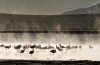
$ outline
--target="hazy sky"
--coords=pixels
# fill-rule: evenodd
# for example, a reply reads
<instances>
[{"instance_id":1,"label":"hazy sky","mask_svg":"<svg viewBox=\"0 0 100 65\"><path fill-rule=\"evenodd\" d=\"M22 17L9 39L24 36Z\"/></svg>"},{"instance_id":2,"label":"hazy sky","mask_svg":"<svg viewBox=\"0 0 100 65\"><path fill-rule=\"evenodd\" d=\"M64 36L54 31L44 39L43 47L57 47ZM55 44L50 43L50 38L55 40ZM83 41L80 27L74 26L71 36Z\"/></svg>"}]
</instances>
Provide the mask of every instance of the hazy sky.
<instances>
[{"instance_id":1,"label":"hazy sky","mask_svg":"<svg viewBox=\"0 0 100 65\"><path fill-rule=\"evenodd\" d=\"M89 7L94 5L98 3L100 3L100 0L0 0L0 13L6 13L21 14L25 14L40 15L57 15L67 11L73 10L79 8Z\"/></svg>"}]
</instances>

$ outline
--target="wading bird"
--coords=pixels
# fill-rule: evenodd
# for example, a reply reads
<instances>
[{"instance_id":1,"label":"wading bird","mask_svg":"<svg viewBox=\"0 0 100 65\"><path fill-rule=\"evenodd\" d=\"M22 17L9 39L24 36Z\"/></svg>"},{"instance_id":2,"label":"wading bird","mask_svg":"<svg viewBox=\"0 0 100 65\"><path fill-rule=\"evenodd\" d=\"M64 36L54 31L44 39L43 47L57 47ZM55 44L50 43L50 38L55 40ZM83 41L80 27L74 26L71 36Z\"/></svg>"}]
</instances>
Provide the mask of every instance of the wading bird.
<instances>
[{"instance_id":1,"label":"wading bird","mask_svg":"<svg viewBox=\"0 0 100 65\"><path fill-rule=\"evenodd\" d=\"M15 50L16 49L20 49L21 48L21 44L16 46L14 45Z\"/></svg>"},{"instance_id":2,"label":"wading bird","mask_svg":"<svg viewBox=\"0 0 100 65\"><path fill-rule=\"evenodd\" d=\"M36 48L36 47L35 43L34 45L30 45L30 47L31 49Z\"/></svg>"},{"instance_id":3,"label":"wading bird","mask_svg":"<svg viewBox=\"0 0 100 65\"><path fill-rule=\"evenodd\" d=\"M48 49L54 49L54 47L49 44Z\"/></svg>"},{"instance_id":4,"label":"wading bird","mask_svg":"<svg viewBox=\"0 0 100 65\"><path fill-rule=\"evenodd\" d=\"M72 49L70 45L70 44L66 47L67 49L66 50Z\"/></svg>"},{"instance_id":5,"label":"wading bird","mask_svg":"<svg viewBox=\"0 0 100 65\"><path fill-rule=\"evenodd\" d=\"M33 50L29 52L29 54L33 54L34 52L34 50Z\"/></svg>"},{"instance_id":6,"label":"wading bird","mask_svg":"<svg viewBox=\"0 0 100 65\"><path fill-rule=\"evenodd\" d=\"M1 43L0 47L4 47L6 45L2 44Z\"/></svg>"},{"instance_id":7,"label":"wading bird","mask_svg":"<svg viewBox=\"0 0 100 65\"><path fill-rule=\"evenodd\" d=\"M93 48L90 44L89 47L91 50Z\"/></svg>"},{"instance_id":8,"label":"wading bird","mask_svg":"<svg viewBox=\"0 0 100 65\"><path fill-rule=\"evenodd\" d=\"M20 51L20 53L24 53L25 51L25 49L24 49Z\"/></svg>"},{"instance_id":9,"label":"wading bird","mask_svg":"<svg viewBox=\"0 0 100 65\"><path fill-rule=\"evenodd\" d=\"M54 54L55 52L56 54L56 49L52 50L49 52Z\"/></svg>"},{"instance_id":10,"label":"wading bird","mask_svg":"<svg viewBox=\"0 0 100 65\"><path fill-rule=\"evenodd\" d=\"M81 49L82 47L80 44L79 48Z\"/></svg>"},{"instance_id":11,"label":"wading bird","mask_svg":"<svg viewBox=\"0 0 100 65\"><path fill-rule=\"evenodd\" d=\"M63 49L62 49L56 45L56 49L60 51L63 51Z\"/></svg>"},{"instance_id":12,"label":"wading bird","mask_svg":"<svg viewBox=\"0 0 100 65\"><path fill-rule=\"evenodd\" d=\"M67 48L63 46L60 44L59 44L60 48Z\"/></svg>"},{"instance_id":13,"label":"wading bird","mask_svg":"<svg viewBox=\"0 0 100 65\"><path fill-rule=\"evenodd\" d=\"M5 46L6 49L10 49L11 48L11 44L10 46Z\"/></svg>"},{"instance_id":14,"label":"wading bird","mask_svg":"<svg viewBox=\"0 0 100 65\"><path fill-rule=\"evenodd\" d=\"M23 45L23 49L28 49L29 47L29 45L25 44L27 45Z\"/></svg>"}]
</instances>

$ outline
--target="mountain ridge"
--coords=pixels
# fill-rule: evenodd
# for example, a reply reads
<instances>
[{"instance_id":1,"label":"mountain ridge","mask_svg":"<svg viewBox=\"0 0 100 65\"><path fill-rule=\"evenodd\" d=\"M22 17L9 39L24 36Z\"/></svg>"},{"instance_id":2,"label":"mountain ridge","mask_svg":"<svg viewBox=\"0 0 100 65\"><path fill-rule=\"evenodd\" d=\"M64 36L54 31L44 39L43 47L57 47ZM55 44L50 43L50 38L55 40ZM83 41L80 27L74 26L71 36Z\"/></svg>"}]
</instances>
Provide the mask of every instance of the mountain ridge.
<instances>
[{"instance_id":1,"label":"mountain ridge","mask_svg":"<svg viewBox=\"0 0 100 65\"><path fill-rule=\"evenodd\" d=\"M100 24L99 22L100 18L100 14L96 14L95 16L92 14L87 14L89 13L85 14L80 14L70 15L72 14L68 15L26 15L18 14L14 14L0 13L0 31L10 31L8 32L12 31L14 32L27 31L25 32L30 31L34 31L32 32L37 31L72 31L79 30L77 31L84 30L100 30ZM86 11L86 9L82 8L81 8L77 10L82 10ZM98 20L95 19L98 18ZM92 9L91 7L90 9Z\"/></svg>"},{"instance_id":2,"label":"mountain ridge","mask_svg":"<svg viewBox=\"0 0 100 65\"><path fill-rule=\"evenodd\" d=\"M62 13L61 15L76 14L100 14L100 3L98 4L97 4L93 6L86 8L81 8L70 11Z\"/></svg>"}]
</instances>

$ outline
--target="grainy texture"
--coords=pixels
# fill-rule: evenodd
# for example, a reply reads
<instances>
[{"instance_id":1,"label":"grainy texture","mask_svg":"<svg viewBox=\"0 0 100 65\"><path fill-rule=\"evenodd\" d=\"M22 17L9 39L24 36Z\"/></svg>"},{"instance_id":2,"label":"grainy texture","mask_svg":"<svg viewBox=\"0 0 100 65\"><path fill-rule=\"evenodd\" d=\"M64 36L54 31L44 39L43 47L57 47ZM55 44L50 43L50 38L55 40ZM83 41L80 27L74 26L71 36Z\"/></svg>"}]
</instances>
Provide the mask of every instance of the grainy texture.
<instances>
[{"instance_id":1,"label":"grainy texture","mask_svg":"<svg viewBox=\"0 0 100 65\"><path fill-rule=\"evenodd\" d=\"M98 13L99 11L100 4L94 6L93 7L87 8L82 9L82 8L72 11L71 13L74 12L74 14L70 14L68 11L69 14L66 15L66 12L64 13L65 15L28 15L12 14L8 14L0 13L0 54L0 58L1 60L0 65L56 65L54 64L63 65L90 65L99 65L100 58L100 50L97 49L100 49L99 45L100 45L100 23L100 13ZM53 47L53 49L47 48L49 47ZM32 47L33 44L33 49ZM31 45L31 49L30 47ZM76 46L73 46L74 45Z\"/></svg>"},{"instance_id":2,"label":"grainy texture","mask_svg":"<svg viewBox=\"0 0 100 65\"><path fill-rule=\"evenodd\" d=\"M90 16L90 14L76 15L55 15L49 16L43 15L45 16L39 15L41 16L37 15L22 15L6 14L0 14L0 31L63 31L78 30L99 30L99 26L98 24L100 17L99 13L98 15L94 14L96 15L91 14Z\"/></svg>"}]
</instances>

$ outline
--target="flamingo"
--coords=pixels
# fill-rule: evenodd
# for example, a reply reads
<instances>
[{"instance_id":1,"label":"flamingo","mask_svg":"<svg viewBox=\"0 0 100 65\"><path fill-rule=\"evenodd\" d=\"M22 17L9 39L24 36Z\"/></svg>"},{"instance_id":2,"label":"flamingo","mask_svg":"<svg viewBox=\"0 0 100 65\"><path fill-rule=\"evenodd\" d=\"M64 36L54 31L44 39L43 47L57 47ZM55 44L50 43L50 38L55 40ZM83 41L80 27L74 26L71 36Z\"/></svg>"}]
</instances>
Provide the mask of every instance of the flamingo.
<instances>
[{"instance_id":1,"label":"flamingo","mask_svg":"<svg viewBox=\"0 0 100 65\"><path fill-rule=\"evenodd\" d=\"M63 50L56 45L56 49L60 51L64 51Z\"/></svg>"},{"instance_id":2,"label":"flamingo","mask_svg":"<svg viewBox=\"0 0 100 65\"><path fill-rule=\"evenodd\" d=\"M72 46L72 48L77 49L79 47L77 46Z\"/></svg>"},{"instance_id":3,"label":"flamingo","mask_svg":"<svg viewBox=\"0 0 100 65\"><path fill-rule=\"evenodd\" d=\"M79 48L81 49L82 47L80 44Z\"/></svg>"},{"instance_id":4,"label":"flamingo","mask_svg":"<svg viewBox=\"0 0 100 65\"><path fill-rule=\"evenodd\" d=\"M2 44L1 43L0 47L4 47L6 45Z\"/></svg>"},{"instance_id":5,"label":"flamingo","mask_svg":"<svg viewBox=\"0 0 100 65\"><path fill-rule=\"evenodd\" d=\"M25 49L24 49L20 51L20 53L24 53L25 51Z\"/></svg>"},{"instance_id":6,"label":"flamingo","mask_svg":"<svg viewBox=\"0 0 100 65\"><path fill-rule=\"evenodd\" d=\"M16 46L14 45L15 50L16 49L20 49L21 48L21 44Z\"/></svg>"},{"instance_id":7,"label":"flamingo","mask_svg":"<svg viewBox=\"0 0 100 65\"><path fill-rule=\"evenodd\" d=\"M90 44L89 47L91 50L93 48Z\"/></svg>"},{"instance_id":8,"label":"flamingo","mask_svg":"<svg viewBox=\"0 0 100 65\"><path fill-rule=\"evenodd\" d=\"M31 50L32 49L36 47L35 44L34 45L30 45Z\"/></svg>"},{"instance_id":9,"label":"flamingo","mask_svg":"<svg viewBox=\"0 0 100 65\"><path fill-rule=\"evenodd\" d=\"M28 46L27 44L23 46L23 49L28 49L29 48L29 44Z\"/></svg>"},{"instance_id":10,"label":"flamingo","mask_svg":"<svg viewBox=\"0 0 100 65\"><path fill-rule=\"evenodd\" d=\"M6 49L10 49L11 48L11 44L10 46L5 46Z\"/></svg>"},{"instance_id":11,"label":"flamingo","mask_svg":"<svg viewBox=\"0 0 100 65\"><path fill-rule=\"evenodd\" d=\"M29 52L29 54L33 54L34 52L34 50L33 50Z\"/></svg>"},{"instance_id":12,"label":"flamingo","mask_svg":"<svg viewBox=\"0 0 100 65\"><path fill-rule=\"evenodd\" d=\"M63 46L60 44L59 44L60 48L67 48Z\"/></svg>"},{"instance_id":13,"label":"flamingo","mask_svg":"<svg viewBox=\"0 0 100 65\"><path fill-rule=\"evenodd\" d=\"M56 49L52 50L49 52L54 54L55 52L56 54Z\"/></svg>"},{"instance_id":14,"label":"flamingo","mask_svg":"<svg viewBox=\"0 0 100 65\"><path fill-rule=\"evenodd\" d=\"M65 50L72 49L70 46L70 43L69 46L65 47L68 49Z\"/></svg>"},{"instance_id":15,"label":"flamingo","mask_svg":"<svg viewBox=\"0 0 100 65\"><path fill-rule=\"evenodd\" d=\"M54 49L54 47L52 45L51 47L49 43L48 49Z\"/></svg>"},{"instance_id":16,"label":"flamingo","mask_svg":"<svg viewBox=\"0 0 100 65\"><path fill-rule=\"evenodd\" d=\"M53 54L53 57L56 52L56 49L54 49L49 52ZM50 55L51 57L51 54Z\"/></svg>"}]
</instances>

